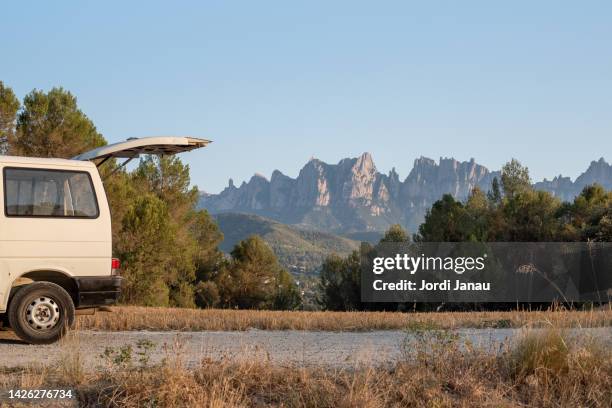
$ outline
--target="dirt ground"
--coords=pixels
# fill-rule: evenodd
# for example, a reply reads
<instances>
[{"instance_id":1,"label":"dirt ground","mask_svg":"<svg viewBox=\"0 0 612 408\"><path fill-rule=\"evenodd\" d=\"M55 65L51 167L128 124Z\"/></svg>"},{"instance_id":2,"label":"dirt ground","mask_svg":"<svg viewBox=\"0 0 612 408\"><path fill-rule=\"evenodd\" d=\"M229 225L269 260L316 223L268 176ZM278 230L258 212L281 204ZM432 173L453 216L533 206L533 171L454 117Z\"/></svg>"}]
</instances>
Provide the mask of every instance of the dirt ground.
<instances>
[{"instance_id":1,"label":"dirt ground","mask_svg":"<svg viewBox=\"0 0 612 408\"><path fill-rule=\"evenodd\" d=\"M75 331L58 343L44 346L28 345L18 340L13 333L8 331L0 332L0 366L9 368L33 365L52 365L78 351L87 369L92 370L104 367L109 359L102 356L107 349L114 355L118 355L122 347L131 346L132 363L138 364L143 355L152 365L167 357L179 354L187 366L195 366L204 359L215 360L225 359L247 361L258 359L288 366L325 365L341 368L362 365L378 365L392 362L401 356L403 345L414 333L400 331L342 332L308 331L277 331L249 330L240 332L236 331L164 332L142 331L109 332L97 331ZM520 333L520 329L461 329L453 332L477 347L489 352L498 352L505 341ZM600 336L612 344L612 328L573 329L577 336L591 335Z\"/></svg>"}]
</instances>

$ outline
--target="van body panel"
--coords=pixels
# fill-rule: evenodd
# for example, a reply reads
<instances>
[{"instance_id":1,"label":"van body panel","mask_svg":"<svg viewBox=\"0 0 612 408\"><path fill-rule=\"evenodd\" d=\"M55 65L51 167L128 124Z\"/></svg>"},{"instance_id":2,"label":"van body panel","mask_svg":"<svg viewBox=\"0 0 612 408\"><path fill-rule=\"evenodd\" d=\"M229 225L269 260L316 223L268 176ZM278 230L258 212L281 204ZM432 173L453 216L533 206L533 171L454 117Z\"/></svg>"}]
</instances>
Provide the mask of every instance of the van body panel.
<instances>
[{"instance_id":1,"label":"van body panel","mask_svg":"<svg viewBox=\"0 0 612 408\"><path fill-rule=\"evenodd\" d=\"M112 251L111 224L110 212L103 185L95 165L90 162L60 159L39 159L20 157L0 157L0 204L3 208L0 212L0 312L6 311L8 299L13 282L18 278L28 273L36 271L56 271L71 277L78 276L110 276ZM95 217L81 217L77 218L34 215L7 215L5 169L49 170L85 172L89 175L97 203L98 213Z\"/></svg>"}]
</instances>

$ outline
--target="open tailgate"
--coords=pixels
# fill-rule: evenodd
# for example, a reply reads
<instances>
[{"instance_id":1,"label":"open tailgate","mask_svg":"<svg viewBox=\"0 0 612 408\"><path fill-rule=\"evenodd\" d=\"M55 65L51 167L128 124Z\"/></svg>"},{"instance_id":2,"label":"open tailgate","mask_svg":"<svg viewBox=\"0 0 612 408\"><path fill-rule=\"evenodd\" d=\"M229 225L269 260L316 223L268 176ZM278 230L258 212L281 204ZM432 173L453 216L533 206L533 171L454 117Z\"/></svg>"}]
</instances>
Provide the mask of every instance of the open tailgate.
<instances>
[{"instance_id":1,"label":"open tailgate","mask_svg":"<svg viewBox=\"0 0 612 408\"><path fill-rule=\"evenodd\" d=\"M123 158L132 159L137 157L142 154L165 155L171 155L199 148L204 147L212 141L209 140L191 137L183 137L164 136L158 137L131 138L126 141L103 146L78 155L72 158L75 160L88 160L92 161L98 159L105 161L110 158Z\"/></svg>"}]
</instances>

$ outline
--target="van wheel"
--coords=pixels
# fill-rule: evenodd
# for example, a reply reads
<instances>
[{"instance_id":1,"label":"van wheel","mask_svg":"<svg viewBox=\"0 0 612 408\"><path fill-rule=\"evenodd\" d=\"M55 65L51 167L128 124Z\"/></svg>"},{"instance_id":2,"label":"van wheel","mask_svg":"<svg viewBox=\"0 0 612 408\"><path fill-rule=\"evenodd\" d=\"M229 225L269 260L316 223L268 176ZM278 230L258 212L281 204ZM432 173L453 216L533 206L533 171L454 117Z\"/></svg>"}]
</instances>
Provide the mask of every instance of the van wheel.
<instances>
[{"instance_id":1,"label":"van wheel","mask_svg":"<svg viewBox=\"0 0 612 408\"><path fill-rule=\"evenodd\" d=\"M75 310L73 302L69 294L61 286L48 282L35 282L25 286L14 295L9 306L8 314L10 326L21 339L31 344L47 344L55 342L63 336L74 321Z\"/></svg>"}]
</instances>

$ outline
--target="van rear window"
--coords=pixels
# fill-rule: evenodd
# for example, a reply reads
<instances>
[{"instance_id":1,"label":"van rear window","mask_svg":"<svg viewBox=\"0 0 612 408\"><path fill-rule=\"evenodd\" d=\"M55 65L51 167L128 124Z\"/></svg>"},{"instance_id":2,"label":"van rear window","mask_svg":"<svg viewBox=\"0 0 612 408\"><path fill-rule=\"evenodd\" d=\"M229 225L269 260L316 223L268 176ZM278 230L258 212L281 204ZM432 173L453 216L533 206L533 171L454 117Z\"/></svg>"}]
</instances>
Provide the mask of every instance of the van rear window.
<instances>
[{"instance_id":1,"label":"van rear window","mask_svg":"<svg viewBox=\"0 0 612 408\"><path fill-rule=\"evenodd\" d=\"M96 218L99 214L98 205L90 175L86 172L58 170L19 168L4 168L4 193L5 215L12 217L49 217L72 218Z\"/></svg>"}]
</instances>

